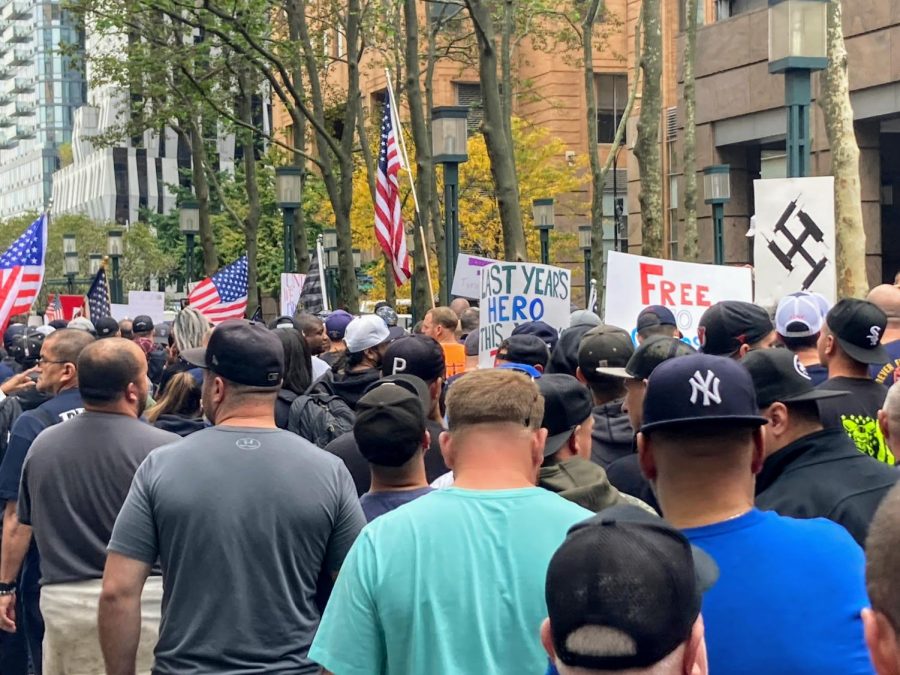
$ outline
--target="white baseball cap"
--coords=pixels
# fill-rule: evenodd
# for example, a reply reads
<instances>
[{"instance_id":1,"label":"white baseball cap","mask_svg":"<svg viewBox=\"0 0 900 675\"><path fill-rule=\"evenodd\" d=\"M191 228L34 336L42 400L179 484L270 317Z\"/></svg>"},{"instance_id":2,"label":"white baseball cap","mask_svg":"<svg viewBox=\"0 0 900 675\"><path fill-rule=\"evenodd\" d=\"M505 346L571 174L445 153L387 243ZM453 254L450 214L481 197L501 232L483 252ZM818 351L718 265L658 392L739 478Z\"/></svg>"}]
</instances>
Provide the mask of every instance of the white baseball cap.
<instances>
[{"instance_id":1,"label":"white baseball cap","mask_svg":"<svg viewBox=\"0 0 900 675\"><path fill-rule=\"evenodd\" d=\"M810 337L816 335L821 331L827 311L827 301L820 295L801 291L784 296L778 303L775 316L776 330L778 334L788 338Z\"/></svg>"},{"instance_id":2,"label":"white baseball cap","mask_svg":"<svg viewBox=\"0 0 900 675\"><path fill-rule=\"evenodd\" d=\"M369 314L353 319L347 326L343 337L349 353L357 353L386 342L390 337L389 329L382 318L373 314Z\"/></svg>"}]
</instances>

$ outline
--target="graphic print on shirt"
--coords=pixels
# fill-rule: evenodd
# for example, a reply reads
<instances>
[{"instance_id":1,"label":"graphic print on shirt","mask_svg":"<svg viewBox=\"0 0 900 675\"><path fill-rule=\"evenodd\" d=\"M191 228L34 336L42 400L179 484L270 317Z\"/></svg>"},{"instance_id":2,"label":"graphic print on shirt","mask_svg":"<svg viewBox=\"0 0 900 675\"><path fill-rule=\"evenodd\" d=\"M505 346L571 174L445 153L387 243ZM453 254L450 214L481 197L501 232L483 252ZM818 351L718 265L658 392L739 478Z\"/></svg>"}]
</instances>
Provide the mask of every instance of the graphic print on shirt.
<instances>
[{"instance_id":1,"label":"graphic print on shirt","mask_svg":"<svg viewBox=\"0 0 900 675\"><path fill-rule=\"evenodd\" d=\"M861 452L877 459L882 462L893 465L894 457L887 445L880 427L876 419L868 416L850 414L852 415L841 415L842 426Z\"/></svg>"}]
</instances>

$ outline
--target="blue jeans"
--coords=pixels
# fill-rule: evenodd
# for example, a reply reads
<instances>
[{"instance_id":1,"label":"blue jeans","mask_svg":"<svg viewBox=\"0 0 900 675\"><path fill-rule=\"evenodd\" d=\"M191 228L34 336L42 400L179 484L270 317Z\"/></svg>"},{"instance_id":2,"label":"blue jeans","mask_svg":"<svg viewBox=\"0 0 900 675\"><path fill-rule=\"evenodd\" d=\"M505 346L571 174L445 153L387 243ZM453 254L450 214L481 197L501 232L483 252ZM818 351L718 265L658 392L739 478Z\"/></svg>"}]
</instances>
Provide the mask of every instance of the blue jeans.
<instances>
[{"instance_id":1,"label":"blue jeans","mask_svg":"<svg viewBox=\"0 0 900 675\"><path fill-rule=\"evenodd\" d=\"M27 592L16 596L16 616L18 627L17 633L0 632L0 674L5 675L41 675L41 648L44 630L44 626L39 607L39 592Z\"/></svg>"}]
</instances>

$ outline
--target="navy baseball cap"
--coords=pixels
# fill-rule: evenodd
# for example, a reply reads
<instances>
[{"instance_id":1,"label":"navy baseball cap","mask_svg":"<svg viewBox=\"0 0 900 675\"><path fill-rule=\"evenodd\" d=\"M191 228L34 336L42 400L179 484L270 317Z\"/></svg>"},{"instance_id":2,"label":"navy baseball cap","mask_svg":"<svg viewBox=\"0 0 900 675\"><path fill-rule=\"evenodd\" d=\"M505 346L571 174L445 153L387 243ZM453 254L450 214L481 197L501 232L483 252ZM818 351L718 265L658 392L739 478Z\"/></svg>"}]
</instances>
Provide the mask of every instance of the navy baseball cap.
<instances>
[{"instance_id":1,"label":"navy baseball cap","mask_svg":"<svg viewBox=\"0 0 900 675\"><path fill-rule=\"evenodd\" d=\"M512 336L521 335L533 335L539 338L546 344L548 349L552 352L556 345L559 339L559 331L543 321L533 321L518 325L511 333Z\"/></svg>"},{"instance_id":2,"label":"navy baseball cap","mask_svg":"<svg viewBox=\"0 0 900 675\"><path fill-rule=\"evenodd\" d=\"M763 339L776 329L773 323L764 309L752 303L740 301L720 301L705 311L701 317L698 327L698 334L702 352L706 354L729 356L737 352L745 344L752 344Z\"/></svg>"},{"instance_id":3,"label":"navy baseball cap","mask_svg":"<svg viewBox=\"0 0 900 675\"><path fill-rule=\"evenodd\" d=\"M643 433L664 428L712 422L728 422L745 426L760 426L767 423L766 417L760 417L753 380L747 369L736 361L723 357L704 354L693 354L667 360L657 366L649 377L644 403Z\"/></svg>"},{"instance_id":4,"label":"navy baseball cap","mask_svg":"<svg viewBox=\"0 0 900 675\"><path fill-rule=\"evenodd\" d=\"M639 331L647 328L664 325L677 326L676 318L672 311L666 307L661 305L652 305L645 308L638 314L636 327Z\"/></svg>"}]
</instances>

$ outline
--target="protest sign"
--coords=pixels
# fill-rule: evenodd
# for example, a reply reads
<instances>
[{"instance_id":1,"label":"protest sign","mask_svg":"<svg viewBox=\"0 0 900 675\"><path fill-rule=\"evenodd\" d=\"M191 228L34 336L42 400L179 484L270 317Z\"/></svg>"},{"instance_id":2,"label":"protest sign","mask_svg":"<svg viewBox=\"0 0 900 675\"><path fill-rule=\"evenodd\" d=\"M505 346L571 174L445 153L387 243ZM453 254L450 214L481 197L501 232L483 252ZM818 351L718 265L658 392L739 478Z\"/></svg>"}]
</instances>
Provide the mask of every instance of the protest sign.
<instances>
[{"instance_id":1,"label":"protest sign","mask_svg":"<svg viewBox=\"0 0 900 675\"><path fill-rule=\"evenodd\" d=\"M678 327L687 342L698 348L697 326L702 315L711 305L722 300L738 300L753 302L752 277L750 268L718 266L658 259L610 251L607 260L607 283L605 323L626 328L636 341L636 319L641 310L648 305L662 305L668 307L675 316Z\"/></svg>"},{"instance_id":2,"label":"protest sign","mask_svg":"<svg viewBox=\"0 0 900 675\"><path fill-rule=\"evenodd\" d=\"M569 270L550 266L530 263L511 263L497 262L482 268L480 286L479 364L481 368L490 368L501 342L510 335L517 325L533 321L542 321L559 330L569 327L571 292L571 274Z\"/></svg>"},{"instance_id":3,"label":"protest sign","mask_svg":"<svg viewBox=\"0 0 900 675\"><path fill-rule=\"evenodd\" d=\"M820 293L833 304L836 300L834 177L820 177L754 180L755 206L755 234L754 245L755 283L755 301L763 307L774 307L784 295L802 290Z\"/></svg>"},{"instance_id":4,"label":"protest sign","mask_svg":"<svg viewBox=\"0 0 900 675\"><path fill-rule=\"evenodd\" d=\"M159 323L165 320L164 309L165 311L165 293L157 291L129 291L128 296L128 308L132 318L136 316L145 315L150 316L154 323Z\"/></svg>"},{"instance_id":5,"label":"protest sign","mask_svg":"<svg viewBox=\"0 0 900 675\"><path fill-rule=\"evenodd\" d=\"M490 259L466 254L459 254L451 290L451 295L465 298L476 299L480 297L480 280L482 270L487 266L498 261Z\"/></svg>"},{"instance_id":6,"label":"protest sign","mask_svg":"<svg viewBox=\"0 0 900 675\"><path fill-rule=\"evenodd\" d=\"M301 292L306 278L305 274L285 273L281 273L280 315L285 316L294 316L300 301Z\"/></svg>"}]
</instances>

